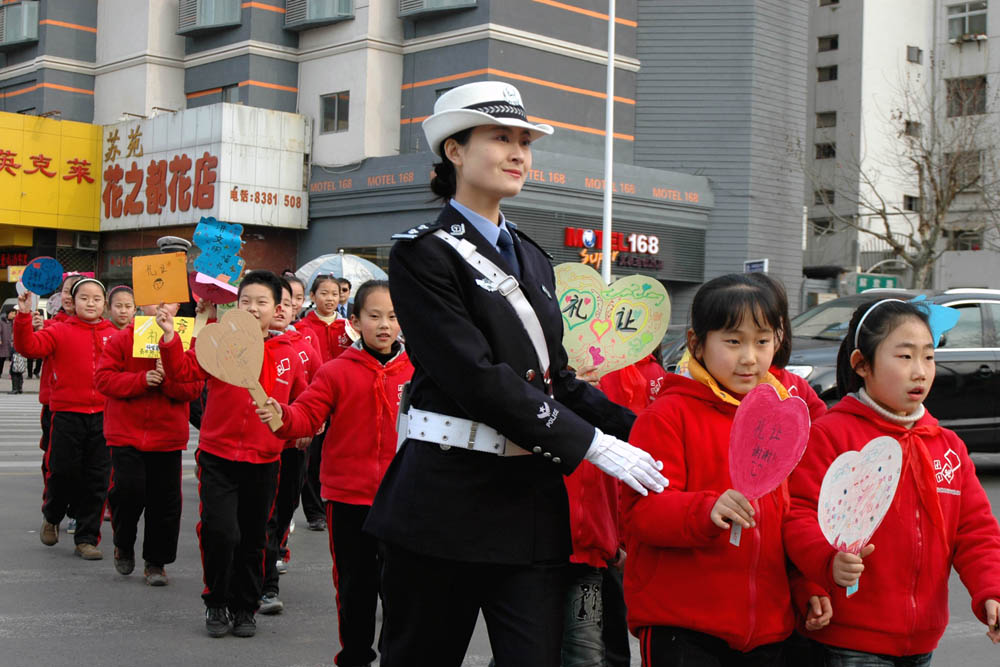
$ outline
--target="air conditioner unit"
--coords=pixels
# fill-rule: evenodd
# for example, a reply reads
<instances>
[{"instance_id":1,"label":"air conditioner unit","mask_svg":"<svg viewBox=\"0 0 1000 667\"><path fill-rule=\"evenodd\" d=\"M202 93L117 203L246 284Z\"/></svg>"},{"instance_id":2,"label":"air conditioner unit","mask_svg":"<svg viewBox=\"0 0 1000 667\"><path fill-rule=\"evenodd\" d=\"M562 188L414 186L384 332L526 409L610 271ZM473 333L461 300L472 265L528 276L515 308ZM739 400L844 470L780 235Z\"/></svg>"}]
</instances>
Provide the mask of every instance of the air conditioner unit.
<instances>
[{"instance_id":1,"label":"air conditioner unit","mask_svg":"<svg viewBox=\"0 0 1000 667\"><path fill-rule=\"evenodd\" d=\"M176 34L189 36L213 30L237 26L241 25L241 0L179 0L178 7L178 27Z\"/></svg>"},{"instance_id":2,"label":"air conditioner unit","mask_svg":"<svg viewBox=\"0 0 1000 667\"><path fill-rule=\"evenodd\" d=\"M75 240L75 248L79 250L96 252L99 247L99 235L91 233L76 233Z\"/></svg>"},{"instance_id":3,"label":"air conditioner unit","mask_svg":"<svg viewBox=\"0 0 1000 667\"><path fill-rule=\"evenodd\" d=\"M0 51L16 48L38 41L38 0L28 1L26 0L16 4L6 4L0 7Z\"/></svg>"},{"instance_id":4,"label":"air conditioner unit","mask_svg":"<svg viewBox=\"0 0 1000 667\"><path fill-rule=\"evenodd\" d=\"M475 8L477 5L477 0L399 0L398 15L401 18L417 18L423 15L442 12L446 12L464 9Z\"/></svg>"},{"instance_id":5,"label":"air conditioner unit","mask_svg":"<svg viewBox=\"0 0 1000 667\"><path fill-rule=\"evenodd\" d=\"M286 6L284 27L289 30L298 31L348 20L354 18L354 0L286 0Z\"/></svg>"}]
</instances>

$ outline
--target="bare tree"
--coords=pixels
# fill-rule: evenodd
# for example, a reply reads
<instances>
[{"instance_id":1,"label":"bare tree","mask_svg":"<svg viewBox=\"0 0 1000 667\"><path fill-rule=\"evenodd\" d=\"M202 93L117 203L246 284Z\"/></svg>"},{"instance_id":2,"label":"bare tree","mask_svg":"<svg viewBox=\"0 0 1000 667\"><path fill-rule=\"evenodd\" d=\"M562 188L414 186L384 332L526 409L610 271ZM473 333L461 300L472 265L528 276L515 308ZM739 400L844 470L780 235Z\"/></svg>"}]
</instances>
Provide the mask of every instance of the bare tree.
<instances>
[{"instance_id":1,"label":"bare tree","mask_svg":"<svg viewBox=\"0 0 1000 667\"><path fill-rule=\"evenodd\" d=\"M835 224L859 230L884 243L893 255L912 270L914 289L929 288L933 266L944 251L956 248L956 242L963 234L986 238L992 230L1000 229L996 212L1000 207L1000 185L995 140L1000 126L989 102L986 75L951 79L939 77L940 67L932 60L929 67L929 81L918 75L902 79L896 91L888 91L895 104L884 112L886 135L881 142L870 142L864 137L853 137L857 151L830 151L829 144L816 144L816 157L835 157L835 163L811 164L800 144L796 150L808 181L814 190L814 205L822 206ZM867 150L868 143L880 143L878 150ZM900 193L910 191L913 195L900 197Z\"/></svg>"}]
</instances>

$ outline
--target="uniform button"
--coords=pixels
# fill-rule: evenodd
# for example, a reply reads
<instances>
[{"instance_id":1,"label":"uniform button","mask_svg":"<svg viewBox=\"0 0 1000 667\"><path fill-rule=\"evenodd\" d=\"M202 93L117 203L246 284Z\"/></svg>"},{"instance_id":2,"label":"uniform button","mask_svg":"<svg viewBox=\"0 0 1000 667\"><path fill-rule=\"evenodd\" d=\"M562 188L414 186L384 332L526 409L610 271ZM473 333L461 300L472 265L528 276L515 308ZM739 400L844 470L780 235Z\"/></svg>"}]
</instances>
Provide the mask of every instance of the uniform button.
<instances>
[{"instance_id":1,"label":"uniform button","mask_svg":"<svg viewBox=\"0 0 1000 667\"><path fill-rule=\"evenodd\" d=\"M540 453L542 452L542 448L539 446L535 446L532 451L536 454Z\"/></svg>"},{"instance_id":2,"label":"uniform button","mask_svg":"<svg viewBox=\"0 0 1000 667\"><path fill-rule=\"evenodd\" d=\"M552 456L553 455L549 452L546 452L542 455L546 458L551 458Z\"/></svg>"},{"instance_id":3,"label":"uniform button","mask_svg":"<svg viewBox=\"0 0 1000 667\"><path fill-rule=\"evenodd\" d=\"M529 382L533 381L535 378L537 374L535 370L533 369L528 369L525 374L525 379Z\"/></svg>"},{"instance_id":4,"label":"uniform button","mask_svg":"<svg viewBox=\"0 0 1000 667\"><path fill-rule=\"evenodd\" d=\"M557 457L554 457L552 460L553 463L557 464L561 463L561 458Z\"/></svg>"}]
</instances>

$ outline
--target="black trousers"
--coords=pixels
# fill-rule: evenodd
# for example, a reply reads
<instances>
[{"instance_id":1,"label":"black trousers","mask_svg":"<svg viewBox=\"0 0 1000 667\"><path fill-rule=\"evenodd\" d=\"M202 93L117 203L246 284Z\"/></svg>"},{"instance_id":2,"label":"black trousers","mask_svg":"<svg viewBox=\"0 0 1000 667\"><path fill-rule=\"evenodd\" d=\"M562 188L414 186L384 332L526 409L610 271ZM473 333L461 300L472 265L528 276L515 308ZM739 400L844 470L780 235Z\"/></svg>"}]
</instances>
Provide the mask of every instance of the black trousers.
<instances>
[{"instance_id":1,"label":"black trousers","mask_svg":"<svg viewBox=\"0 0 1000 667\"><path fill-rule=\"evenodd\" d=\"M604 622L602 635L605 647L605 659L607 667L630 667L630 657L629 632L627 624L627 611L624 598L623 581L623 571L613 566L602 569L603 578L602 595L604 618Z\"/></svg>"},{"instance_id":2,"label":"black trousers","mask_svg":"<svg viewBox=\"0 0 1000 667\"><path fill-rule=\"evenodd\" d=\"M11 391L14 392L19 393L23 391L24 374L20 373L10 372L11 382Z\"/></svg>"},{"instance_id":3,"label":"black trousers","mask_svg":"<svg viewBox=\"0 0 1000 667\"><path fill-rule=\"evenodd\" d=\"M377 658L374 649L377 604L379 593L379 561L377 540L361 530L370 509L370 505L354 505L327 500L326 507L330 551L333 563L332 572L338 616L339 637L342 648L333 661L340 667L367 666Z\"/></svg>"},{"instance_id":4,"label":"black trousers","mask_svg":"<svg viewBox=\"0 0 1000 667\"><path fill-rule=\"evenodd\" d=\"M321 485L319 479L321 460L322 444L325 437L326 430L322 434L315 436L311 442L307 451L307 468L301 494L301 502L304 514L309 522L325 518L325 510L321 496Z\"/></svg>"},{"instance_id":5,"label":"black trousers","mask_svg":"<svg viewBox=\"0 0 1000 667\"><path fill-rule=\"evenodd\" d=\"M384 605L380 663L382 667L415 666L460 667L481 609L485 618L496 667L560 667L568 563L525 565L504 565L453 561L421 555L393 545L383 544L382 591Z\"/></svg>"},{"instance_id":6,"label":"black trousers","mask_svg":"<svg viewBox=\"0 0 1000 667\"><path fill-rule=\"evenodd\" d=\"M112 480L108 496L113 532L114 545L125 555L134 553L139 517L145 513L142 555L144 561L161 567L175 561L181 520L182 501L181 478L181 451L145 452L131 447L111 446L112 468Z\"/></svg>"},{"instance_id":7,"label":"black trousers","mask_svg":"<svg viewBox=\"0 0 1000 667\"><path fill-rule=\"evenodd\" d=\"M111 464L109 451L103 433L103 413L90 414L67 412L53 412L49 447L46 456L47 470L42 510L45 520L58 525L71 505L78 523L74 539L76 544L99 544L101 538L100 531L107 494Z\"/></svg>"},{"instance_id":8,"label":"black trousers","mask_svg":"<svg viewBox=\"0 0 1000 667\"><path fill-rule=\"evenodd\" d=\"M276 567L276 561L281 557L282 547L287 537L291 521L295 511L298 507L305 471L306 452L293 447L283 450L280 461L280 471L273 511L267 525L267 543L264 564L264 579L262 592L277 594L279 590L279 574Z\"/></svg>"},{"instance_id":9,"label":"black trousers","mask_svg":"<svg viewBox=\"0 0 1000 667\"><path fill-rule=\"evenodd\" d=\"M200 519L197 529L202 558L205 588L202 597L207 607L226 607L234 611L240 609L256 611L262 591L264 553L266 545L266 527L273 506L280 463L276 461L262 464L232 461L198 450L196 455L200 503Z\"/></svg>"},{"instance_id":10,"label":"black trousers","mask_svg":"<svg viewBox=\"0 0 1000 667\"><path fill-rule=\"evenodd\" d=\"M27 365L28 377L40 377L41 367L44 360L40 358L35 360L29 359L27 361Z\"/></svg>"},{"instance_id":11,"label":"black trousers","mask_svg":"<svg viewBox=\"0 0 1000 667\"><path fill-rule=\"evenodd\" d=\"M710 635L682 628L670 627L646 627L640 629L639 638L643 667L685 667L689 666L708 667L782 667L786 664L783 642L760 646L748 652L743 653L730 648L724 640Z\"/></svg>"}]
</instances>

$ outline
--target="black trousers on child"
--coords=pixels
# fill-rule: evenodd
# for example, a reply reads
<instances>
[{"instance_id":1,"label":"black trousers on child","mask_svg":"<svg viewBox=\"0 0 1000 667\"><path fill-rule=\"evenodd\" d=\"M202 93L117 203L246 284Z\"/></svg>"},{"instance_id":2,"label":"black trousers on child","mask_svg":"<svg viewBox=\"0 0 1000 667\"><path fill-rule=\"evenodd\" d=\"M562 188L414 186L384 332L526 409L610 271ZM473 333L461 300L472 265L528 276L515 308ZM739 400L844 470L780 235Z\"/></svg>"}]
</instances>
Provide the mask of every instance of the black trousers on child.
<instances>
[{"instance_id":1,"label":"black trousers on child","mask_svg":"<svg viewBox=\"0 0 1000 667\"><path fill-rule=\"evenodd\" d=\"M262 590L264 553L266 545L266 527L273 507L280 462L262 463L235 462L198 449L196 455L200 502L200 521L197 527L203 566L205 588L202 597L207 607L228 607L231 611L242 610L257 611Z\"/></svg>"},{"instance_id":2,"label":"black trousers on child","mask_svg":"<svg viewBox=\"0 0 1000 667\"><path fill-rule=\"evenodd\" d=\"M380 667L461 667L481 609L486 623L496 667L559 667L566 599L567 563L511 565L454 561L418 554L400 547L383 543L381 591L384 601Z\"/></svg>"},{"instance_id":3,"label":"black trousers on child","mask_svg":"<svg viewBox=\"0 0 1000 667\"><path fill-rule=\"evenodd\" d=\"M714 636L682 628L660 626L639 628L639 640L643 667L679 667L691 665L702 667L782 667L786 664L783 642L760 646L748 652L743 653L730 648L724 640Z\"/></svg>"},{"instance_id":4,"label":"black trousers on child","mask_svg":"<svg viewBox=\"0 0 1000 667\"><path fill-rule=\"evenodd\" d=\"M134 553L139 517L145 513L142 555L144 562L162 567L175 561L181 520L182 501L181 480L181 451L151 452L141 451L133 447L113 446L111 450L112 464L112 481L108 496L114 544L125 556Z\"/></svg>"},{"instance_id":5,"label":"black trousers on child","mask_svg":"<svg viewBox=\"0 0 1000 667\"><path fill-rule=\"evenodd\" d=\"M319 479L321 460L322 444L326 433L324 429L324 432L314 437L307 451L307 468L301 492L301 501L303 512L309 522L325 518L325 510L321 496L321 485Z\"/></svg>"},{"instance_id":6,"label":"black trousers on child","mask_svg":"<svg viewBox=\"0 0 1000 667\"><path fill-rule=\"evenodd\" d=\"M46 456L47 471L43 496L43 515L48 522L58 525L72 505L78 525L74 537L75 543L98 545L101 538L100 531L107 495L111 463L109 450L103 434L103 413L88 414L69 412L53 412L49 446Z\"/></svg>"},{"instance_id":7,"label":"black trousers on child","mask_svg":"<svg viewBox=\"0 0 1000 667\"><path fill-rule=\"evenodd\" d=\"M283 544L286 540L291 521L295 511L298 507L305 471L306 452L294 447L283 449L280 461L280 471L273 511L267 525L267 544L264 563L264 579L262 592L277 594L279 590L279 574L276 567L276 561L280 558Z\"/></svg>"},{"instance_id":8,"label":"black trousers on child","mask_svg":"<svg viewBox=\"0 0 1000 667\"><path fill-rule=\"evenodd\" d=\"M329 534L329 544L333 565L332 572L338 616L339 639L342 648L333 661L340 667L367 666L377 658L374 649L377 604L379 592L379 567L378 542L371 536L361 530L370 509L370 505L355 505L326 500L326 518Z\"/></svg>"}]
</instances>

